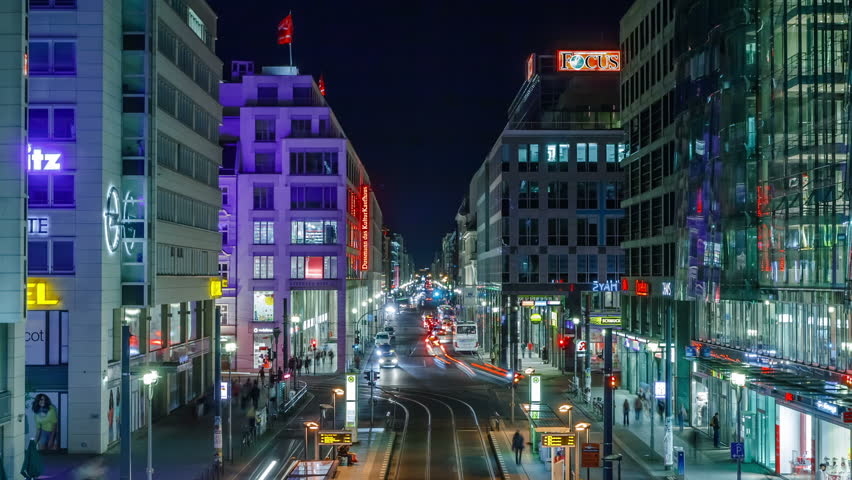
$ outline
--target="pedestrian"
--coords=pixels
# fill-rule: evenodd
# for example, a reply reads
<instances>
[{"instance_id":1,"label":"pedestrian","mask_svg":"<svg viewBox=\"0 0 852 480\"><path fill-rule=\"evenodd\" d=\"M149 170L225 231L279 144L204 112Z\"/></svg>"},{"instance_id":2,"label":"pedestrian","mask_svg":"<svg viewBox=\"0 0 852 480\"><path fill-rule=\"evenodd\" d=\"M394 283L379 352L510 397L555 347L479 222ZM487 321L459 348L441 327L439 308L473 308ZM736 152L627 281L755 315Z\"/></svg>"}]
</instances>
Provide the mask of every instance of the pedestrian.
<instances>
[{"instance_id":1,"label":"pedestrian","mask_svg":"<svg viewBox=\"0 0 852 480\"><path fill-rule=\"evenodd\" d=\"M282 367L279 366L278 368L277 375L277 380L278 382L282 381L283 377L283 371Z\"/></svg>"},{"instance_id":2,"label":"pedestrian","mask_svg":"<svg viewBox=\"0 0 852 480\"><path fill-rule=\"evenodd\" d=\"M817 473L816 480L825 480L829 478L826 473L825 474L827 468L827 464L823 463L822 462L819 466Z\"/></svg>"},{"instance_id":3,"label":"pedestrian","mask_svg":"<svg viewBox=\"0 0 852 480\"><path fill-rule=\"evenodd\" d=\"M304 362L304 364L306 371L306 375L310 375L310 371L311 359L309 355L306 355Z\"/></svg>"},{"instance_id":4,"label":"pedestrian","mask_svg":"<svg viewBox=\"0 0 852 480\"><path fill-rule=\"evenodd\" d=\"M358 370L360 369L360 356L355 356L354 359L355 369Z\"/></svg>"},{"instance_id":5,"label":"pedestrian","mask_svg":"<svg viewBox=\"0 0 852 480\"><path fill-rule=\"evenodd\" d=\"M302 364L302 360L301 357L296 357L296 368L298 375L301 375Z\"/></svg>"},{"instance_id":6,"label":"pedestrian","mask_svg":"<svg viewBox=\"0 0 852 480\"><path fill-rule=\"evenodd\" d=\"M525 446L524 438L517 429L513 436L512 441L512 450L514 451L515 455L516 464L519 465L521 464L522 453Z\"/></svg>"},{"instance_id":7,"label":"pedestrian","mask_svg":"<svg viewBox=\"0 0 852 480\"><path fill-rule=\"evenodd\" d=\"M665 405L663 401L659 400L657 402L657 409L661 420L662 422L665 411Z\"/></svg>"},{"instance_id":8,"label":"pedestrian","mask_svg":"<svg viewBox=\"0 0 852 480\"><path fill-rule=\"evenodd\" d=\"M719 413L717 412L711 420L710 425L713 430L713 438L714 448L719 448L720 438L720 426Z\"/></svg>"},{"instance_id":9,"label":"pedestrian","mask_svg":"<svg viewBox=\"0 0 852 480\"><path fill-rule=\"evenodd\" d=\"M250 405L246 412L246 416L249 432L252 437L254 437L256 424L256 408L257 407Z\"/></svg>"},{"instance_id":10,"label":"pedestrian","mask_svg":"<svg viewBox=\"0 0 852 480\"><path fill-rule=\"evenodd\" d=\"M334 351L330 350L329 349L328 354L330 363L333 365Z\"/></svg>"},{"instance_id":11,"label":"pedestrian","mask_svg":"<svg viewBox=\"0 0 852 480\"><path fill-rule=\"evenodd\" d=\"M260 394L260 389L257 380L255 380L252 387L250 396L251 400L251 405L256 409L258 406Z\"/></svg>"},{"instance_id":12,"label":"pedestrian","mask_svg":"<svg viewBox=\"0 0 852 480\"><path fill-rule=\"evenodd\" d=\"M295 372L296 363L295 358L296 357L292 356L288 359L288 363L287 364L290 372Z\"/></svg>"},{"instance_id":13,"label":"pedestrian","mask_svg":"<svg viewBox=\"0 0 852 480\"><path fill-rule=\"evenodd\" d=\"M683 432L684 428L684 423L685 423L688 416L688 413L684 405L681 405L681 408L678 415L679 427L680 432Z\"/></svg>"},{"instance_id":14,"label":"pedestrian","mask_svg":"<svg viewBox=\"0 0 852 480\"><path fill-rule=\"evenodd\" d=\"M623 425L628 426L629 426L630 410L630 406L629 401L625 398L623 405Z\"/></svg>"},{"instance_id":15,"label":"pedestrian","mask_svg":"<svg viewBox=\"0 0 852 480\"><path fill-rule=\"evenodd\" d=\"M548 363L548 351L547 346L543 346L541 350L541 356L544 363Z\"/></svg>"},{"instance_id":16,"label":"pedestrian","mask_svg":"<svg viewBox=\"0 0 852 480\"><path fill-rule=\"evenodd\" d=\"M641 415L643 407L643 405L641 397L637 395L637 396L634 402L635 421L639 423L641 423Z\"/></svg>"},{"instance_id":17,"label":"pedestrian","mask_svg":"<svg viewBox=\"0 0 852 480\"><path fill-rule=\"evenodd\" d=\"M262 386L265 382L265 369L263 365L261 365L259 372L260 385L261 384Z\"/></svg>"}]
</instances>

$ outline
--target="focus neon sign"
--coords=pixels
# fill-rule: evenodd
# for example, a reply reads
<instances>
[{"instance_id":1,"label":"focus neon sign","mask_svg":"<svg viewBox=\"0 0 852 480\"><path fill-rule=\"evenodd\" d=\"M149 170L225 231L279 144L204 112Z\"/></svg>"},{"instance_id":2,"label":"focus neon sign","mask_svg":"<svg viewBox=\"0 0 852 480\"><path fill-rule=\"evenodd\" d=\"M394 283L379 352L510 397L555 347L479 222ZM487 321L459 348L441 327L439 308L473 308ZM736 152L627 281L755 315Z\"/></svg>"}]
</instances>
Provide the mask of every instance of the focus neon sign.
<instances>
[{"instance_id":1,"label":"focus neon sign","mask_svg":"<svg viewBox=\"0 0 852 480\"><path fill-rule=\"evenodd\" d=\"M621 70L620 57L620 51L587 51L557 50L557 71L604 71L617 72Z\"/></svg>"}]
</instances>

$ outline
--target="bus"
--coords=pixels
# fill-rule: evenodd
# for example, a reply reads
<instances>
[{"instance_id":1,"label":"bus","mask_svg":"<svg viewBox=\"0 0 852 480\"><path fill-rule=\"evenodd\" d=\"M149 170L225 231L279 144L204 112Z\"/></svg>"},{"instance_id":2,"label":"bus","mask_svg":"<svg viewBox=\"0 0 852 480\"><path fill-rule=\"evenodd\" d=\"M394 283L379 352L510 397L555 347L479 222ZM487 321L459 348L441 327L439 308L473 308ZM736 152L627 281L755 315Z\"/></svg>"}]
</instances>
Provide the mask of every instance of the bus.
<instances>
[{"instance_id":1,"label":"bus","mask_svg":"<svg viewBox=\"0 0 852 480\"><path fill-rule=\"evenodd\" d=\"M460 324L455 324L453 328L453 345L456 352L476 352L478 348L478 336L477 325L474 323L464 323Z\"/></svg>"}]
</instances>

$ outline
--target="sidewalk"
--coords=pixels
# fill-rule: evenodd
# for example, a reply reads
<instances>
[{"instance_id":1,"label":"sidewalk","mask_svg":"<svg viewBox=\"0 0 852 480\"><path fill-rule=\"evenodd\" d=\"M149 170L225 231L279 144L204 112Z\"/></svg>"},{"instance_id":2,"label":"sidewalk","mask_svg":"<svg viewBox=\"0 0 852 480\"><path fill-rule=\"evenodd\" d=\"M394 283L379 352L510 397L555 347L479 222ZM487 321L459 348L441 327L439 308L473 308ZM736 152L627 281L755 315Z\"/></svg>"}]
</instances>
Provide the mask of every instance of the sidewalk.
<instances>
[{"instance_id":1,"label":"sidewalk","mask_svg":"<svg viewBox=\"0 0 852 480\"><path fill-rule=\"evenodd\" d=\"M355 479L382 479L386 478L390 460L390 454L395 437L395 433L385 431L381 428L375 428L371 430L367 428L358 428L358 435L359 444L351 446L351 451L357 454L358 462L350 466L339 466L336 479L340 480Z\"/></svg>"},{"instance_id":2,"label":"sidewalk","mask_svg":"<svg viewBox=\"0 0 852 480\"><path fill-rule=\"evenodd\" d=\"M616 449L623 452L637 463L650 478L665 478L673 473L665 470L663 457L664 427L659 415L654 410L653 427L653 445L651 441L652 423L649 410L644 410L637 422L632 406L636 396L625 390L616 390L614 397L614 423L613 438ZM713 479L736 478L736 463L731 460L728 447L714 448L708 432L685 426L681 432L675 415L673 430L673 445L684 449L687 476L709 475ZM573 419L575 423L586 419L593 424L592 432L602 432L602 424L591 413L593 407L565 394L573 381L573 373L562 374L559 370L534 355L521 359L523 369L534 368L542 377L542 394L545 401L555 412L561 404L567 403L575 406ZM743 479L763 479L767 469L755 464L742 464ZM507 412L511 393L507 390L497 390L496 395L501 407ZM516 427L523 433L527 431L529 423L518 408L516 412ZM626 398L631 406L629 426L623 425L622 405ZM527 403L528 387L522 383L517 392L517 403ZM603 397L603 386L592 386L591 397ZM509 416L504 415L505 431L510 429ZM525 450L524 456L544 467L543 463L533 460Z\"/></svg>"}]
</instances>

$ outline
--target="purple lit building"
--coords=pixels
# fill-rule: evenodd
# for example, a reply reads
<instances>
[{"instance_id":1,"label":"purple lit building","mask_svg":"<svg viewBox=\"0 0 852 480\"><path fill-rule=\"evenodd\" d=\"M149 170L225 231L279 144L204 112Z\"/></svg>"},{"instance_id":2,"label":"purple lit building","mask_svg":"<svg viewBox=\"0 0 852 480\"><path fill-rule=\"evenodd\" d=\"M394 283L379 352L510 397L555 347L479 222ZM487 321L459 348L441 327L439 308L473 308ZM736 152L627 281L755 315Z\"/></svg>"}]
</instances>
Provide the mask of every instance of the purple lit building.
<instances>
[{"instance_id":1,"label":"purple lit building","mask_svg":"<svg viewBox=\"0 0 852 480\"><path fill-rule=\"evenodd\" d=\"M222 341L238 343L233 368L237 370L257 370L278 344L278 364L270 364L286 368L285 356L309 354L314 341L317 349L334 352L334 361L318 365L320 371L342 371L352 359L353 345L369 341L377 326L374 314L381 302L382 273L381 258L381 212L369 186L369 176L311 76L299 75L296 67L266 67L258 74L250 62L233 62L231 83L222 84L219 97L225 111L221 135L223 162L220 179L223 201L219 227L224 241L219 263L220 275L228 281L218 302L222 312ZM275 330L282 332L276 344Z\"/></svg>"}]
</instances>

